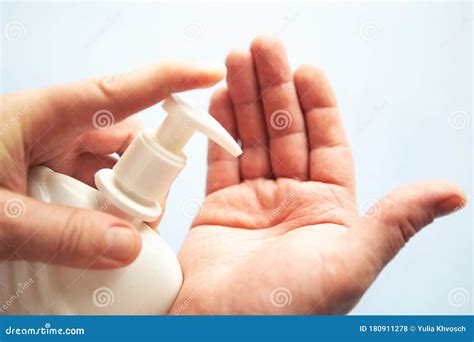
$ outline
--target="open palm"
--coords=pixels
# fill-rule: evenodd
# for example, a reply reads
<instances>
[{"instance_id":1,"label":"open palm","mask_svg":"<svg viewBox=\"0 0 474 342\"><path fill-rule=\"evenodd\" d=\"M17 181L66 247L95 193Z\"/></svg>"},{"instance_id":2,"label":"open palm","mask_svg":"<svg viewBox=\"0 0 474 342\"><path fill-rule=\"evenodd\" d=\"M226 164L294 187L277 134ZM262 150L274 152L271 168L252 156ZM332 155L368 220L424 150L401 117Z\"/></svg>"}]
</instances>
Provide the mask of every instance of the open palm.
<instances>
[{"instance_id":1,"label":"open palm","mask_svg":"<svg viewBox=\"0 0 474 342\"><path fill-rule=\"evenodd\" d=\"M233 51L227 59L227 88L217 91L212 99L210 111L241 142L244 152L240 158L234 158L211 142L209 148L207 197L179 254L184 276L184 285L170 313L177 314L316 314L347 313L357 302L383 268L416 232L435 218L459 208L464 201L464 193L453 184L441 181L425 181L399 188L374 205L365 216L359 217L355 200L354 173L351 152L341 122L334 95L324 75L312 66L302 66L293 74L288 65L284 49L280 42L269 37L258 37L252 44L250 51Z\"/></svg>"}]
</instances>

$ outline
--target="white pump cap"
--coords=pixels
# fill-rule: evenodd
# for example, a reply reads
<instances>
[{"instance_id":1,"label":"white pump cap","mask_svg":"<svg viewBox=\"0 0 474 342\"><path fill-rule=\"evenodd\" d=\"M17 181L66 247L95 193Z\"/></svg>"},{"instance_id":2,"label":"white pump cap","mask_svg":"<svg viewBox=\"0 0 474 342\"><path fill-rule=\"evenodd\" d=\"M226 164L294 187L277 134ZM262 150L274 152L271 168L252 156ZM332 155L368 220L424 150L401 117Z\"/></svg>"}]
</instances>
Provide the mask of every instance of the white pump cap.
<instances>
[{"instance_id":1,"label":"white pump cap","mask_svg":"<svg viewBox=\"0 0 474 342\"><path fill-rule=\"evenodd\" d=\"M162 146L176 153L180 152L195 131L200 131L222 147L235 157L239 156L242 152L241 148L227 131L221 126L219 122L206 112L197 109L176 95L171 95L163 101L162 106L169 114L157 132L156 136Z\"/></svg>"},{"instance_id":2,"label":"white pump cap","mask_svg":"<svg viewBox=\"0 0 474 342\"><path fill-rule=\"evenodd\" d=\"M168 112L168 116L156 132L142 131L136 136L113 169L103 169L97 172L95 176L96 185L100 192L118 208L134 218L138 218L146 222L155 221L161 214L161 206L168 192L171 185L185 165L186 158L181 150L196 130L200 131L236 157L242 153L241 148L227 131L207 112L199 110L175 95L171 95L163 101L162 107Z\"/></svg>"}]
</instances>

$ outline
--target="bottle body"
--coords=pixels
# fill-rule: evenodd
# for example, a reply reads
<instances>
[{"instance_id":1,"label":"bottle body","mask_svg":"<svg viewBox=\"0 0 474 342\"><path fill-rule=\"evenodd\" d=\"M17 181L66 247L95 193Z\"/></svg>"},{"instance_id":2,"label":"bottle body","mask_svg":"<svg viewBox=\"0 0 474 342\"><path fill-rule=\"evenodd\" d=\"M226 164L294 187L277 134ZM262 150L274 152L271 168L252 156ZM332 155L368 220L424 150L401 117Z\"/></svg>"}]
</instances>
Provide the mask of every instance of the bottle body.
<instances>
[{"instance_id":1,"label":"bottle body","mask_svg":"<svg viewBox=\"0 0 474 342\"><path fill-rule=\"evenodd\" d=\"M138 229L142 240L142 249L136 260L126 267L112 270L87 270L19 260L5 262L0 267L0 278L7 286L1 290L3 302L9 304L1 313L12 314L45 314L114 315L129 314L138 315L167 314L182 285L182 275L179 263L174 253L158 233L142 222L129 216L118 209L97 190L70 177L55 172L45 167L36 167L30 171L30 182L29 195L45 202L90 209L111 213L129 221ZM24 284L29 284L26 289Z\"/></svg>"}]
</instances>

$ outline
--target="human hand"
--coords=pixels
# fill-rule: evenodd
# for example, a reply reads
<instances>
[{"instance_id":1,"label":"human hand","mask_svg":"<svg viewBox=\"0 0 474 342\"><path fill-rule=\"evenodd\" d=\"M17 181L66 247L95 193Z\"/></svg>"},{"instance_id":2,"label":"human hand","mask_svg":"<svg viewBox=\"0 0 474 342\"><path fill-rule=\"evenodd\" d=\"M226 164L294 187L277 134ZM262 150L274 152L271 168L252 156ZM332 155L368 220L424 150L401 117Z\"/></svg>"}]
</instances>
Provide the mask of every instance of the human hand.
<instances>
[{"instance_id":1,"label":"human hand","mask_svg":"<svg viewBox=\"0 0 474 342\"><path fill-rule=\"evenodd\" d=\"M162 63L157 65L121 75L94 79L36 90L13 93L2 96L0 114L0 260L18 258L77 267L98 268L120 267L132 262L140 252L141 242L138 232L131 224L109 214L57 205L43 203L27 196L28 170L32 166L43 165L92 185L94 175L99 169L112 167L116 160L110 154L123 152L140 128L137 119L131 115L158 102L171 93L191 89L211 86L223 77L223 71L208 66L180 63Z\"/></svg>"},{"instance_id":2,"label":"human hand","mask_svg":"<svg viewBox=\"0 0 474 342\"><path fill-rule=\"evenodd\" d=\"M342 314L350 311L384 267L414 234L437 218L463 206L466 197L460 188L448 182L433 180L402 186L383 198L364 217L359 217L356 206L353 162L333 93L327 80L321 71L311 66L302 66L292 75L281 43L269 37L259 37L252 42L251 51L234 51L227 58L227 88L216 91L209 110L236 138L240 138L244 152L237 160L210 141L208 163L207 196L179 255L184 275L183 287L170 313L179 314Z\"/></svg>"}]
</instances>

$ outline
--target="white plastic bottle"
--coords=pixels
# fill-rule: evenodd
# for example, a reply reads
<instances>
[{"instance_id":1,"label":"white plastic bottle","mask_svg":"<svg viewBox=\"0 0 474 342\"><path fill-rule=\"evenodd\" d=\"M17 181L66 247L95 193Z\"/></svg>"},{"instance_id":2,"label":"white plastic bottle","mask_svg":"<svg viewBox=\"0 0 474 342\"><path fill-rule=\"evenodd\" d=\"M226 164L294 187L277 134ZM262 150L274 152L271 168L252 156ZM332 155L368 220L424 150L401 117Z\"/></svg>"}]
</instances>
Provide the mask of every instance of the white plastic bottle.
<instances>
[{"instance_id":1,"label":"white plastic bottle","mask_svg":"<svg viewBox=\"0 0 474 342\"><path fill-rule=\"evenodd\" d=\"M126 267L112 270L86 270L26 261L6 261L0 267L0 279L5 286L0 290L2 294L1 302L7 304L3 314L167 314L182 285L182 273L175 254L158 233L143 223L156 220L161 214L161 205L172 183L185 165L187 159L181 150L196 130L202 132L236 157L242 153L240 147L222 126L207 113L197 110L177 96L173 95L163 101L163 107L169 114L158 131L143 131L138 134L113 169L103 169L97 172L95 179L97 190L70 177L41 166L30 169L29 194L42 201L108 212L132 222L141 233L142 249L136 260Z\"/></svg>"}]
</instances>

